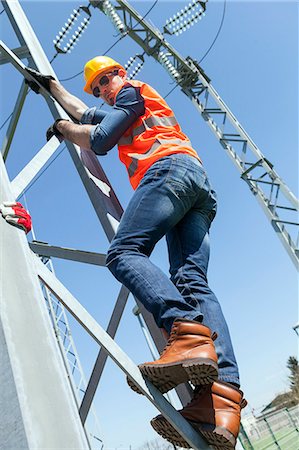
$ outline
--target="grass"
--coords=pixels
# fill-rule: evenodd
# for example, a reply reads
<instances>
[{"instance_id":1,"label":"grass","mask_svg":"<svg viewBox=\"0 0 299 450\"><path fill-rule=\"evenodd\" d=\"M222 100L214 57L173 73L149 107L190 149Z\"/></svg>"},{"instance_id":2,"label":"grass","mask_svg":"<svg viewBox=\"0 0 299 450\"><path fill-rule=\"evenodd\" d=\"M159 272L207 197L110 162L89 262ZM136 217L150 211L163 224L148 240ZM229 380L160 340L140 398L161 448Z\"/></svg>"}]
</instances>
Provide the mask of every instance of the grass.
<instances>
[{"instance_id":1,"label":"grass","mask_svg":"<svg viewBox=\"0 0 299 450\"><path fill-rule=\"evenodd\" d=\"M275 443L272 436L270 435L262 439L255 441L251 441L252 447L253 445L254 450L278 450L278 447L282 450L299 450L299 433L293 428L285 428L282 430L274 432L277 444L278 443L279 447ZM246 450L251 448L243 441ZM241 440L242 442L242 436L240 436Z\"/></svg>"}]
</instances>

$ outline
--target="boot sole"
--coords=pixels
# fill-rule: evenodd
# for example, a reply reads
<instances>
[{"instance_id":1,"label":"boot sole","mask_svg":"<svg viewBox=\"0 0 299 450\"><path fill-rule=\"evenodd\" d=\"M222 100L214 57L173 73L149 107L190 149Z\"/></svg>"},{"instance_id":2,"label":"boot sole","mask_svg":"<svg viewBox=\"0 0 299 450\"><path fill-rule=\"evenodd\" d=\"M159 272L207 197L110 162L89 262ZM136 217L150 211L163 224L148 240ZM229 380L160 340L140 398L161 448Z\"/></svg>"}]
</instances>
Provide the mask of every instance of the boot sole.
<instances>
[{"instance_id":1,"label":"boot sole","mask_svg":"<svg viewBox=\"0 0 299 450\"><path fill-rule=\"evenodd\" d=\"M193 423L190 421L188 422L194 427L196 431L199 431L202 436L209 445L213 446L214 449L221 450L235 450L236 438L228 430L222 427L214 426L210 424L201 424ZM151 424L154 429L158 434L171 443L180 447L185 448L191 448L190 446L184 439L170 424L162 415L157 418L152 419Z\"/></svg>"},{"instance_id":2,"label":"boot sole","mask_svg":"<svg viewBox=\"0 0 299 450\"><path fill-rule=\"evenodd\" d=\"M148 379L164 394L178 385L190 381L194 386L199 385L203 385L210 384L217 380L218 376L218 365L213 360L206 358L197 358L178 363L153 365L140 365L138 366L142 374ZM132 390L137 393L142 394L142 393L133 382L127 377L127 382Z\"/></svg>"}]
</instances>

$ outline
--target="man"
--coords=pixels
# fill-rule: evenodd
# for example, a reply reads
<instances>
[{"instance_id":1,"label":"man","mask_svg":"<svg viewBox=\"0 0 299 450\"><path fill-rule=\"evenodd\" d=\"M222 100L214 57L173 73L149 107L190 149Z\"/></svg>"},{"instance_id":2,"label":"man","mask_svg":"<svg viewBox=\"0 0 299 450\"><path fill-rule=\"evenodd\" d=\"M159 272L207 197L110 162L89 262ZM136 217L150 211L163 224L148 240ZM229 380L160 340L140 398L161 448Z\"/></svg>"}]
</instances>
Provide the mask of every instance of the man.
<instances>
[{"instance_id":1,"label":"man","mask_svg":"<svg viewBox=\"0 0 299 450\"><path fill-rule=\"evenodd\" d=\"M139 81L126 79L126 70L110 57L98 56L87 62L84 69L85 84L84 91L102 99L113 108L109 114L96 107L88 108L80 99L70 94L56 79L31 71L35 77L79 124L64 120L58 119L47 132L48 139L54 134L61 140L66 139L99 155L104 155L117 144L120 159L126 166L131 184L135 192L123 216L107 255L107 266L117 279L129 289L153 315L157 325L169 335L167 346L158 360L140 365L140 370L163 394L181 383L191 381L196 388L191 403L179 411L196 429L200 430L210 444L226 449L234 449L240 425L240 410L246 403L240 390L239 374L227 326L218 301L207 282L207 272L209 257L209 229L216 213L216 195L210 184L201 162L189 139L182 131L171 109L164 100L151 86ZM149 257L155 245L165 235L169 254L171 280L150 261ZM189 447L185 441L161 415L151 421L156 431L171 442L184 447ZM38 84L29 83L34 90L38 93ZM130 387L137 390L130 380ZM216 353L213 342L216 338Z\"/></svg>"}]
</instances>

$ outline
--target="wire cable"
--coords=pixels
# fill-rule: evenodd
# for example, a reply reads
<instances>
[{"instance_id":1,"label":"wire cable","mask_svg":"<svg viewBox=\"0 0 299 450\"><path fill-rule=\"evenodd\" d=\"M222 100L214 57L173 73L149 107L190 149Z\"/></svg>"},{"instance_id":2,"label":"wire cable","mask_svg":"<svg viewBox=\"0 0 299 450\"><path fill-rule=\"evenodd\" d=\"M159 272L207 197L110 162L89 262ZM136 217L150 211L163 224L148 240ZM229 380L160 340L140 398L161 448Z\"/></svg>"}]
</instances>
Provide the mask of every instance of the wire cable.
<instances>
[{"instance_id":1,"label":"wire cable","mask_svg":"<svg viewBox=\"0 0 299 450\"><path fill-rule=\"evenodd\" d=\"M65 150L66 146L65 144L64 146L60 151L50 162L39 174L30 184L23 190L21 195L24 195L36 182L41 176L53 163L61 154L64 150Z\"/></svg>"},{"instance_id":2,"label":"wire cable","mask_svg":"<svg viewBox=\"0 0 299 450\"><path fill-rule=\"evenodd\" d=\"M180 84L177 84L166 94L167 95L162 98L166 99L179 85Z\"/></svg>"},{"instance_id":3,"label":"wire cable","mask_svg":"<svg viewBox=\"0 0 299 450\"><path fill-rule=\"evenodd\" d=\"M216 35L212 43L209 48L201 59L200 58L199 64L204 60L209 53L215 44L218 38L222 28L224 21L226 9L226 4L227 0L224 0L224 4L222 17L220 25Z\"/></svg>"},{"instance_id":4,"label":"wire cable","mask_svg":"<svg viewBox=\"0 0 299 450\"><path fill-rule=\"evenodd\" d=\"M11 112L11 113L3 123L0 128L0 132L4 126L12 116L13 114L13 112Z\"/></svg>"},{"instance_id":5,"label":"wire cable","mask_svg":"<svg viewBox=\"0 0 299 450\"><path fill-rule=\"evenodd\" d=\"M58 80L61 82L68 81L75 78L76 77L83 73L84 70L81 70L80 72L70 77L63 79ZM119 41L125 37L125 35L122 36L112 45L107 49L103 55L106 55Z\"/></svg>"},{"instance_id":6,"label":"wire cable","mask_svg":"<svg viewBox=\"0 0 299 450\"><path fill-rule=\"evenodd\" d=\"M10 114L5 120L0 127L0 132L4 126L11 117L12 117L14 109ZM26 94L26 98L28 94L31 90L29 87L28 90Z\"/></svg>"},{"instance_id":7,"label":"wire cable","mask_svg":"<svg viewBox=\"0 0 299 450\"><path fill-rule=\"evenodd\" d=\"M132 29L132 30L143 20L152 10L155 7L159 0L155 0L151 7L149 9L141 19L136 23ZM119 37L119 39L106 50L103 54L104 55L105 55L121 40L128 35L129 32L127 30L123 35ZM58 80L61 82L68 81L75 78L81 74L82 74L84 70L83 70L70 77L63 79ZM52 61L54 59L53 57Z\"/></svg>"},{"instance_id":8,"label":"wire cable","mask_svg":"<svg viewBox=\"0 0 299 450\"><path fill-rule=\"evenodd\" d=\"M224 0L224 4L222 17L220 25L215 37L212 43L202 58L200 59L199 64L202 62L212 49L216 42L218 38L220 33L223 26L225 15L226 10L226 6L227 0ZM164 97L165 100L179 85L177 82L176 84Z\"/></svg>"},{"instance_id":9,"label":"wire cable","mask_svg":"<svg viewBox=\"0 0 299 450\"><path fill-rule=\"evenodd\" d=\"M5 10L4 8L0 13L0 16Z\"/></svg>"}]
</instances>

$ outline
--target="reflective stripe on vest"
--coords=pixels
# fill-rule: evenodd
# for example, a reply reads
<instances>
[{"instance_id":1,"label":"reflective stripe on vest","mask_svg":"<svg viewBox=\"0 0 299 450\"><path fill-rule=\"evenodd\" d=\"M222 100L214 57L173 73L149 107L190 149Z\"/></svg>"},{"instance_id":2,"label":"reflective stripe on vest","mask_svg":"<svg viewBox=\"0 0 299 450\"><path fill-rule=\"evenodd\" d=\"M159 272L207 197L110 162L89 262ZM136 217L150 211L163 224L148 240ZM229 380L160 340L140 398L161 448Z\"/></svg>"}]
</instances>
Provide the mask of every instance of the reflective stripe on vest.
<instances>
[{"instance_id":1,"label":"reflective stripe on vest","mask_svg":"<svg viewBox=\"0 0 299 450\"><path fill-rule=\"evenodd\" d=\"M135 174L138 164L138 160L146 159L150 154L154 153L155 150L164 143L167 144L175 144L187 146L191 148L192 148L191 142L179 139L169 139L165 140L161 139L157 139L147 152L141 154L137 153L131 153L127 154L132 158L132 161L128 169L129 176L131 177Z\"/></svg>"},{"instance_id":2,"label":"reflective stripe on vest","mask_svg":"<svg viewBox=\"0 0 299 450\"><path fill-rule=\"evenodd\" d=\"M133 129L133 131L131 135L127 136L122 136L118 142L118 145L131 145L133 142L134 137L143 133L147 128L151 128L155 126L174 126L178 124L176 118L173 116L157 117L159 116L152 116L143 120L143 123L139 126Z\"/></svg>"}]
</instances>

